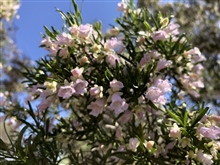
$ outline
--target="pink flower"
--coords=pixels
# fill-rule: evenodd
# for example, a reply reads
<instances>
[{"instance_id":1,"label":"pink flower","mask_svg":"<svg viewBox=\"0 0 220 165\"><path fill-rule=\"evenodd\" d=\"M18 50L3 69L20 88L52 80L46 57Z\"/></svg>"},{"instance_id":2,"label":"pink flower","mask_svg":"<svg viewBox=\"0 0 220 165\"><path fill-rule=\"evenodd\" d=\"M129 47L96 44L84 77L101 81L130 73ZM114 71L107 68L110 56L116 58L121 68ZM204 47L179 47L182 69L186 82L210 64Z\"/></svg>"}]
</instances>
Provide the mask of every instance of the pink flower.
<instances>
[{"instance_id":1,"label":"pink flower","mask_svg":"<svg viewBox=\"0 0 220 165\"><path fill-rule=\"evenodd\" d=\"M195 54L192 58L194 63L199 63L197 62L205 61L206 60L205 56L201 54L201 55L196 54L196 56Z\"/></svg>"},{"instance_id":2,"label":"pink flower","mask_svg":"<svg viewBox=\"0 0 220 165\"><path fill-rule=\"evenodd\" d=\"M116 66L116 60L119 64L120 62L120 61L119 57L115 54L109 54L111 55L107 55L106 60L107 64L108 62L114 69Z\"/></svg>"},{"instance_id":3,"label":"pink flower","mask_svg":"<svg viewBox=\"0 0 220 165\"><path fill-rule=\"evenodd\" d=\"M52 42L50 38L51 37L46 36L48 37L43 38L41 42L41 45L46 45L44 46L48 47L52 46L53 43Z\"/></svg>"},{"instance_id":4,"label":"pink flower","mask_svg":"<svg viewBox=\"0 0 220 165\"><path fill-rule=\"evenodd\" d=\"M151 56L148 55L150 54L144 54L144 56L141 60L139 64L141 66L142 66L151 61Z\"/></svg>"},{"instance_id":5,"label":"pink flower","mask_svg":"<svg viewBox=\"0 0 220 165\"><path fill-rule=\"evenodd\" d=\"M219 139L220 138L219 134L220 136L220 128L216 126L212 126L208 128L209 127L204 127L204 126L200 128L199 129L199 133L203 135L205 137L212 139Z\"/></svg>"},{"instance_id":6,"label":"pink flower","mask_svg":"<svg viewBox=\"0 0 220 165\"><path fill-rule=\"evenodd\" d=\"M62 48L64 49L60 49L59 54L59 56L63 58L67 58L69 56L69 52L68 52L67 48ZM57 53L58 53L58 52L57 51Z\"/></svg>"},{"instance_id":7,"label":"pink flower","mask_svg":"<svg viewBox=\"0 0 220 165\"><path fill-rule=\"evenodd\" d=\"M74 78L78 78L82 77L82 74L84 70L84 68L82 68L76 67L76 68L71 70L71 72Z\"/></svg>"},{"instance_id":8,"label":"pink flower","mask_svg":"<svg viewBox=\"0 0 220 165\"><path fill-rule=\"evenodd\" d=\"M154 83L155 86L157 87L164 93L172 91L171 88L172 90L172 84L170 83L169 82L166 78L166 80L158 79L156 79Z\"/></svg>"},{"instance_id":9,"label":"pink flower","mask_svg":"<svg viewBox=\"0 0 220 165\"><path fill-rule=\"evenodd\" d=\"M164 105L166 102L166 100L164 96L163 95L164 93L159 89L161 88L155 87L152 87L148 88L148 90L145 96L145 97L155 103L158 103Z\"/></svg>"},{"instance_id":10,"label":"pink flower","mask_svg":"<svg viewBox=\"0 0 220 165\"><path fill-rule=\"evenodd\" d=\"M82 95L88 90L86 88L88 84L88 82L84 80L78 79L74 82L73 86L72 86L75 91L74 90L74 94L78 95Z\"/></svg>"},{"instance_id":11,"label":"pink flower","mask_svg":"<svg viewBox=\"0 0 220 165\"><path fill-rule=\"evenodd\" d=\"M137 147L138 147L140 143L138 139L136 138L130 138L129 140L128 149L133 150L131 151L136 152L137 151Z\"/></svg>"},{"instance_id":12,"label":"pink flower","mask_svg":"<svg viewBox=\"0 0 220 165\"><path fill-rule=\"evenodd\" d=\"M154 42L155 42L159 40L165 40L167 37L167 33L165 31L161 30L157 31L153 33L153 38Z\"/></svg>"},{"instance_id":13,"label":"pink flower","mask_svg":"<svg viewBox=\"0 0 220 165\"><path fill-rule=\"evenodd\" d=\"M111 98L111 102L110 107L109 105L110 110L114 110L115 114L118 115L128 109L128 105L125 100L126 99L122 99L120 95L118 93L114 93Z\"/></svg>"},{"instance_id":14,"label":"pink flower","mask_svg":"<svg viewBox=\"0 0 220 165\"><path fill-rule=\"evenodd\" d=\"M171 35L178 35L179 33L178 29L180 26L179 25L172 22L163 30L168 34Z\"/></svg>"},{"instance_id":15,"label":"pink flower","mask_svg":"<svg viewBox=\"0 0 220 165\"><path fill-rule=\"evenodd\" d=\"M128 110L127 109L119 119L118 121L122 123L123 124L127 123L132 119L133 113L130 111Z\"/></svg>"},{"instance_id":16,"label":"pink flower","mask_svg":"<svg viewBox=\"0 0 220 165\"><path fill-rule=\"evenodd\" d=\"M213 159L212 155L206 154L202 152L204 151L200 150L197 152L197 159L204 165L209 165L213 164L213 162L212 157Z\"/></svg>"},{"instance_id":17,"label":"pink flower","mask_svg":"<svg viewBox=\"0 0 220 165\"><path fill-rule=\"evenodd\" d=\"M119 91L124 87L123 83L114 79L114 80L110 82L110 86L114 93L115 92Z\"/></svg>"},{"instance_id":18,"label":"pink flower","mask_svg":"<svg viewBox=\"0 0 220 165\"><path fill-rule=\"evenodd\" d=\"M127 5L124 1L124 0L121 1L123 2L118 3L118 8L117 9L118 11L122 11L122 12L126 11L127 7Z\"/></svg>"},{"instance_id":19,"label":"pink flower","mask_svg":"<svg viewBox=\"0 0 220 165\"><path fill-rule=\"evenodd\" d=\"M49 107L52 103L54 99L54 97L50 97L52 96L45 98L47 99L43 99L43 101L37 106L39 111L42 111Z\"/></svg>"},{"instance_id":20,"label":"pink flower","mask_svg":"<svg viewBox=\"0 0 220 165\"><path fill-rule=\"evenodd\" d=\"M197 73L201 73L199 72L204 69L203 65L202 64L198 64L196 65L191 69L195 72Z\"/></svg>"},{"instance_id":21,"label":"pink flower","mask_svg":"<svg viewBox=\"0 0 220 165\"><path fill-rule=\"evenodd\" d=\"M58 92L58 96L64 98L62 99L67 99L71 97L75 91L73 87L69 85L65 85L67 86L61 86Z\"/></svg>"},{"instance_id":22,"label":"pink flower","mask_svg":"<svg viewBox=\"0 0 220 165\"><path fill-rule=\"evenodd\" d=\"M161 59L157 64L156 70L159 71L162 69L166 68L171 65L172 65L172 61L164 59Z\"/></svg>"},{"instance_id":23,"label":"pink flower","mask_svg":"<svg viewBox=\"0 0 220 165\"><path fill-rule=\"evenodd\" d=\"M54 44L52 44L52 46L50 48L46 49L50 52L49 55L54 56L56 56L59 49L58 45Z\"/></svg>"},{"instance_id":24,"label":"pink flower","mask_svg":"<svg viewBox=\"0 0 220 165\"><path fill-rule=\"evenodd\" d=\"M139 64L141 66L145 65L147 63L151 62L152 59L158 59L161 55L158 51L154 50L153 50L148 53L144 54L144 55Z\"/></svg>"},{"instance_id":25,"label":"pink flower","mask_svg":"<svg viewBox=\"0 0 220 165\"><path fill-rule=\"evenodd\" d=\"M95 86L90 88L89 92L91 96L95 96L99 98L102 98L103 96L103 92L102 94L103 88L104 87L100 86L95 85Z\"/></svg>"},{"instance_id":26,"label":"pink flower","mask_svg":"<svg viewBox=\"0 0 220 165\"><path fill-rule=\"evenodd\" d=\"M185 52L188 54L195 55L195 54L200 55L201 55L201 54L200 50L196 47L193 47L195 48L188 50L190 51Z\"/></svg>"},{"instance_id":27,"label":"pink flower","mask_svg":"<svg viewBox=\"0 0 220 165\"><path fill-rule=\"evenodd\" d=\"M156 50L151 50L148 54L151 58L156 59L160 58L161 56L161 54Z\"/></svg>"},{"instance_id":28,"label":"pink flower","mask_svg":"<svg viewBox=\"0 0 220 165\"><path fill-rule=\"evenodd\" d=\"M146 94L145 97L155 103L158 103L164 105L166 102L166 100L164 96L165 93L171 91L172 85L168 80L156 79L154 83L155 86L153 86L149 88L148 89Z\"/></svg>"},{"instance_id":29,"label":"pink flower","mask_svg":"<svg viewBox=\"0 0 220 165\"><path fill-rule=\"evenodd\" d=\"M215 116L210 116L211 121L214 121L218 123L219 121L220 123L220 116L217 116L213 115Z\"/></svg>"},{"instance_id":30,"label":"pink flower","mask_svg":"<svg viewBox=\"0 0 220 165\"><path fill-rule=\"evenodd\" d=\"M192 87L199 88L204 88L204 84L202 80L198 79L200 80L195 81L191 83Z\"/></svg>"},{"instance_id":31,"label":"pink flower","mask_svg":"<svg viewBox=\"0 0 220 165\"><path fill-rule=\"evenodd\" d=\"M145 96L147 99L151 100L155 100L156 99L164 93L159 89L161 88L155 87L151 87L149 88L148 89L148 90Z\"/></svg>"},{"instance_id":32,"label":"pink flower","mask_svg":"<svg viewBox=\"0 0 220 165\"><path fill-rule=\"evenodd\" d=\"M79 37L87 38L88 37L91 35L93 30L92 25L88 24L84 25L80 25L78 28Z\"/></svg>"},{"instance_id":33,"label":"pink flower","mask_svg":"<svg viewBox=\"0 0 220 165\"><path fill-rule=\"evenodd\" d=\"M96 117L103 112L104 107L105 103L104 99L98 99L94 102L91 102L87 107L87 108L92 110L89 114Z\"/></svg>"},{"instance_id":34,"label":"pink flower","mask_svg":"<svg viewBox=\"0 0 220 165\"><path fill-rule=\"evenodd\" d=\"M75 35L73 36L77 35L78 29L77 25L74 25L68 29L72 35Z\"/></svg>"},{"instance_id":35,"label":"pink flower","mask_svg":"<svg viewBox=\"0 0 220 165\"><path fill-rule=\"evenodd\" d=\"M122 44L121 41L120 41L116 38L111 38L111 39L106 41L105 46L106 49L112 49L116 48L116 47L121 45Z\"/></svg>"},{"instance_id":36,"label":"pink flower","mask_svg":"<svg viewBox=\"0 0 220 165\"><path fill-rule=\"evenodd\" d=\"M174 123L172 128L170 130L169 137L176 138L180 138L181 134L181 133L180 129L176 123Z\"/></svg>"},{"instance_id":37,"label":"pink flower","mask_svg":"<svg viewBox=\"0 0 220 165\"><path fill-rule=\"evenodd\" d=\"M61 45L66 45L70 44L72 40L71 35L64 32L63 33L58 35L56 38L57 39L56 44Z\"/></svg>"}]
</instances>

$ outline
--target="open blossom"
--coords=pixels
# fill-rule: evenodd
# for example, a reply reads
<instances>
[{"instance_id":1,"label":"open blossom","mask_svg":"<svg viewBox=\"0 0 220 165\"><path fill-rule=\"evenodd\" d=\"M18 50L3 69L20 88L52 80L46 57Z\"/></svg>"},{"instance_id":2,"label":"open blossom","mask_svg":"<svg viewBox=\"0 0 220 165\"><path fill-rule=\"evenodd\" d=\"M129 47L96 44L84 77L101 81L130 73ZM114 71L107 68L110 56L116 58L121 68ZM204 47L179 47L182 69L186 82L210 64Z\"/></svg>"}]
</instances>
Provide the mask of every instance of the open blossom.
<instances>
[{"instance_id":1,"label":"open blossom","mask_svg":"<svg viewBox=\"0 0 220 165\"><path fill-rule=\"evenodd\" d=\"M162 69L169 67L171 64L172 66L172 61L170 60L163 59L159 60L159 62L157 64L156 70L159 71Z\"/></svg>"},{"instance_id":2,"label":"open blossom","mask_svg":"<svg viewBox=\"0 0 220 165\"><path fill-rule=\"evenodd\" d=\"M84 80L78 79L73 83L73 85L72 86L74 90L74 94L79 95L83 95L87 90L87 88L86 88L88 84L88 82Z\"/></svg>"},{"instance_id":3,"label":"open blossom","mask_svg":"<svg viewBox=\"0 0 220 165\"><path fill-rule=\"evenodd\" d=\"M62 49L61 48L59 52L57 51L56 55L58 52L60 57L62 57L64 59L68 57L69 57L69 52L67 48L68 47L66 47Z\"/></svg>"},{"instance_id":4,"label":"open blossom","mask_svg":"<svg viewBox=\"0 0 220 165\"><path fill-rule=\"evenodd\" d=\"M200 55L201 55L201 54L200 50L196 47L193 47L195 48L191 49L185 53L187 54L196 55L194 54Z\"/></svg>"},{"instance_id":5,"label":"open blossom","mask_svg":"<svg viewBox=\"0 0 220 165\"><path fill-rule=\"evenodd\" d=\"M58 96L64 98L62 99L67 99L71 97L75 91L73 87L71 85L67 85L65 86L61 86L58 92Z\"/></svg>"},{"instance_id":6,"label":"open blossom","mask_svg":"<svg viewBox=\"0 0 220 165\"><path fill-rule=\"evenodd\" d=\"M114 93L111 98L111 102L110 107L109 105L110 110L114 110L115 114L118 115L128 109L128 104L127 104L125 99L121 98L121 97L118 93Z\"/></svg>"},{"instance_id":7,"label":"open blossom","mask_svg":"<svg viewBox=\"0 0 220 165\"><path fill-rule=\"evenodd\" d=\"M157 87L151 87L149 88L148 89L148 90L145 96L147 98L151 100L157 99L157 98L163 94L163 92Z\"/></svg>"},{"instance_id":8,"label":"open blossom","mask_svg":"<svg viewBox=\"0 0 220 165\"><path fill-rule=\"evenodd\" d=\"M168 34L171 35L178 35L179 34L179 30L178 29L180 26L179 25L172 22L163 30Z\"/></svg>"},{"instance_id":9,"label":"open blossom","mask_svg":"<svg viewBox=\"0 0 220 165\"><path fill-rule=\"evenodd\" d=\"M121 41L116 38L111 38L110 40L108 39L105 44L105 48L108 49L113 49L121 45L123 43Z\"/></svg>"},{"instance_id":10,"label":"open blossom","mask_svg":"<svg viewBox=\"0 0 220 165\"><path fill-rule=\"evenodd\" d=\"M88 24L84 24L86 25L80 25L78 28L78 33L79 37L86 38L90 36L91 35L93 30L92 25Z\"/></svg>"},{"instance_id":11,"label":"open blossom","mask_svg":"<svg viewBox=\"0 0 220 165\"><path fill-rule=\"evenodd\" d=\"M213 164L213 162L212 157L213 159L212 155L206 154L202 152L204 151L200 150L197 152L197 159L204 165L209 165Z\"/></svg>"},{"instance_id":12,"label":"open blossom","mask_svg":"<svg viewBox=\"0 0 220 165\"><path fill-rule=\"evenodd\" d=\"M78 31L78 26L76 25L74 25L68 28L68 29L73 36L77 35Z\"/></svg>"},{"instance_id":13,"label":"open blossom","mask_svg":"<svg viewBox=\"0 0 220 165\"><path fill-rule=\"evenodd\" d=\"M145 97L155 103L158 103L164 105L166 102L166 100L164 96L162 90L161 92L160 88L156 87L151 87L149 88L148 89L148 90L145 96Z\"/></svg>"},{"instance_id":14,"label":"open blossom","mask_svg":"<svg viewBox=\"0 0 220 165\"><path fill-rule=\"evenodd\" d=\"M41 40L41 45L45 45L44 46L48 47L52 46L53 42L51 41L50 37L47 36Z\"/></svg>"},{"instance_id":15,"label":"open blossom","mask_svg":"<svg viewBox=\"0 0 220 165\"><path fill-rule=\"evenodd\" d=\"M184 54L188 55L188 54L192 55L193 62L196 63L203 61L205 61L206 60L205 56L201 54L200 50L196 47L193 47L195 48L191 49Z\"/></svg>"},{"instance_id":16,"label":"open blossom","mask_svg":"<svg viewBox=\"0 0 220 165\"><path fill-rule=\"evenodd\" d=\"M200 79L191 83L191 87L196 88L204 88L205 87L203 81Z\"/></svg>"},{"instance_id":17,"label":"open blossom","mask_svg":"<svg viewBox=\"0 0 220 165\"><path fill-rule=\"evenodd\" d=\"M71 35L64 32L61 34L60 34L56 37L57 41L55 43L59 45L69 45L71 43L72 39Z\"/></svg>"},{"instance_id":18,"label":"open blossom","mask_svg":"<svg viewBox=\"0 0 220 165\"><path fill-rule=\"evenodd\" d=\"M89 91L89 92L91 96L95 96L97 98L102 98L103 96L103 92L102 94L103 88L104 87L100 86L94 85L94 87L91 87Z\"/></svg>"},{"instance_id":19,"label":"open blossom","mask_svg":"<svg viewBox=\"0 0 220 165\"><path fill-rule=\"evenodd\" d=\"M121 1L123 2L118 3L118 8L117 9L118 11L122 11L122 12L126 11L127 7L127 5L124 0Z\"/></svg>"},{"instance_id":20,"label":"open blossom","mask_svg":"<svg viewBox=\"0 0 220 165\"><path fill-rule=\"evenodd\" d=\"M81 78L82 76L82 74L84 70L84 68L81 68L77 67L71 70L71 72L73 77L76 78Z\"/></svg>"},{"instance_id":21,"label":"open blossom","mask_svg":"<svg viewBox=\"0 0 220 165\"><path fill-rule=\"evenodd\" d=\"M161 30L154 32L152 37L154 41L155 42L159 40L165 40L167 37L167 33L165 31Z\"/></svg>"},{"instance_id":22,"label":"open blossom","mask_svg":"<svg viewBox=\"0 0 220 165\"><path fill-rule=\"evenodd\" d=\"M111 55L107 55L106 60L107 64L108 62L114 69L116 66L116 62L120 63L120 59L119 59L118 55L114 54L109 54Z\"/></svg>"},{"instance_id":23,"label":"open blossom","mask_svg":"<svg viewBox=\"0 0 220 165\"><path fill-rule=\"evenodd\" d=\"M202 73L201 72L201 70L205 69L204 68L202 64L196 64L198 65L193 66L192 71L193 71L198 74Z\"/></svg>"},{"instance_id":24,"label":"open blossom","mask_svg":"<svg viewBox=\"0 0 220 165\"><path fill-rule=\"evenodd\" d=\"M95 101L90 103L87 107L87 108L92 110L89 114L96 117L103 112L103 111L105 104L105 100L103 99L98 99Z\"/></svg>"},{"instance_id":25,"label":"open blossom","mask_svg":"<svg viewBox=\"0 0 220 165\"><path fill-rule=\"evenodd\" d=\"M131 151L136 152L137 151L137 147L138 147L140 143L138 139L136 138L130 138L129 140L128 149L133 150Z\"/></svg>"},{"instance_id":26,"label":"open blossom","mask_svg":"<svg viewBox=\"0 0 220 165\"><path fill-rule=\"evenodd\" d=\"M144 144L143 144L148 151L150 152L153 147L155 142L151 140L152 141L147 141L145 140Z\"/></svg>"},{"instance_id":27,"label":"open blossom","mask_svg":"<svg viewBox=\"0 0 220 165\"><path fill-rule=\"evenodd\" d=\"M154 81L154 85L160 89L163 93L170 92L172 88L172 84L166 79L167 80L157 79Z\"/></svg>"},{"instance_id":28,"label":"open blossom","mask_svg":"<svg viewBox=\"0 0 220 165\"><path fill-rule=\"evenodd\" d=\"M115 92L116 92L120 90L124 87L123 83L114 79L114 80L110 82L110 86L114 93Z\"/></svg>"},{"instance_id":29,"label":"open blossom","mask_svg":"<svg viewBox=\"0 0 220 165\"><path fill-rule=\"evenodd\" d=\"M155 103L158 103L164 105L166 102L166 100L164 96L165 93L171 91L172 86L169 82L168 80L156 79L154 83L154 86L149 87L146 93L145 97Z\"/></svg>"},{"instance_id":30,"label":"open blossom","mask_svg":"<svg viewBox=\"0 0 220 165\"><path fill-rule=\"evenodd\" d=\"M148 63L153 59L158 59L161 55L158 51L154 50L151 50L151 51L145 54L144 55L139 64L141 66L146 65L144 64Z\"/></svg>"},{"instance_id":31,"label":"open blossom","mask_svg":"<svg viewBox=\"0 0 220 165\"><path fill-rule=\"evenodd\" d=\"M203 127L205 126L199 128L199 133L203 135L205 137L212 139L219 139L220 137L220 128L216 126L212 126L208 128L209 127Z\"/></svg>"}]
</instances>

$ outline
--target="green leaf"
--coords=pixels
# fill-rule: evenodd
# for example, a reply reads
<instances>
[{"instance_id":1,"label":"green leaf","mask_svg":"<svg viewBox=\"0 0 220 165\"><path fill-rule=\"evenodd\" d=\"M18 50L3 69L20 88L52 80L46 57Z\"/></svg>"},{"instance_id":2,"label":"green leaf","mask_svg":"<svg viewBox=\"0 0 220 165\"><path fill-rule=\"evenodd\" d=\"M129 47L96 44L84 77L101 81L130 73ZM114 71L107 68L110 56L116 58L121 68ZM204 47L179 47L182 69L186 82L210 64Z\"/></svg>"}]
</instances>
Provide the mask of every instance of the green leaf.
<instances>
[{"instance_id":1,"label":"green leaf","mask_svg":"<svg viewBox=\"0 0 220 165\"><path fill-rule=\"evenodd\" d=\"M186 109L185 111L183 120L184 128L186 128L188 119L188 113Z\"/></svg>"},{"instance_id":2,"label":"green leaf","mask_svg":"<svg viewBox=\"0 0 220 165\"><path fill-rule=\"evenodd\" d=\"M77 3L76 4L75 0L72 0L73 5L75 10L75 13L77 17L77 21L79 24L78 19L80 19L80 23L82 23L82 17L80 11L79 11Z\"/></svg>"},{"instance_id":3,"label":"green leaf","mask_svg":"<svg viewBox=\"0 0 220 165\"><path fill-rule=\"evenodd\" d=\"M175 120L180 124L183 126L184 126L184 125L180 118L174 113L166 108L167 113Z\"/></svg>"},{"instance_id":4,"label":"green leaf","mask_svg":"<svg viewBox=\"0 0 220 165\"><path fill-rule=\"evenodd\" d=\"M45 26L43 26L47 35L52 38L55 39L55 35Z\"/></svg>"},{"instance_id":5,"label":"green leaf","mask_svg":"<svg viewBox=\"0 0 220 165\"><path fill-rule=\"evenodd\" d=\"M191 127L193 128L203 117L208 111L209 109L209 107L204 108L204 103L202 103L202 107L200 109L200 106L197 114L196 112L196 115L197 115L199 112L199 115L197 117L195 116L193 120L192 119Z\"/></svg>"},{"instance_id":6,"label":"green leaf","mask_svg":"<svg viewBox=\"0 0 220 165\"><path fill-rule=\"evenodd\" d=\"M149 22L144 21L144 24L145 28L151 32L153 32L151 26L147 23Z\"/></svg>"}]
</instances>

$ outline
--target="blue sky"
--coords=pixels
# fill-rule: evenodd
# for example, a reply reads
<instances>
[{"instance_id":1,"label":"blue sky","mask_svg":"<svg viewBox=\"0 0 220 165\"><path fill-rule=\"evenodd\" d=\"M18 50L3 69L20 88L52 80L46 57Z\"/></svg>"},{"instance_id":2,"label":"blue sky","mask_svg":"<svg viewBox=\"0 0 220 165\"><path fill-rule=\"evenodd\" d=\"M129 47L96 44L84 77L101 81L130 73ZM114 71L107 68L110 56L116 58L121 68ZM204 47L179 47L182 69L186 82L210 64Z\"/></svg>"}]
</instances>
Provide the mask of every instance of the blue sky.
<instances>
[{"instance_id":1,"label":"blue sky","mask_svg":"<svg viewBox=\"0 0 220 165\"><path fill-rule=\"evenodd\" d=\"M61 29L63 22L61 17L59 13L55 11L55 8L58 8L65 12L73 10L73 6L71 4L71 0L21 0L21 6L18 12L20 19L16 20L15 23L18 28L16 35L16 42L19 49L33 60L36 60L46 55L47 53L46 51L39 47L41 39L41 33L44 33L43 25L46 25L48 27L52 26L57 29ZM110 24L114 24L114 19L121 14L117 10L117 4L122 0L84 0L83 5L81 0L76 0L80 8L81 4L82 6L83 23L92 23L98 20L102 22L105 30L107 30Z\"/></svg>"}]
</instances>

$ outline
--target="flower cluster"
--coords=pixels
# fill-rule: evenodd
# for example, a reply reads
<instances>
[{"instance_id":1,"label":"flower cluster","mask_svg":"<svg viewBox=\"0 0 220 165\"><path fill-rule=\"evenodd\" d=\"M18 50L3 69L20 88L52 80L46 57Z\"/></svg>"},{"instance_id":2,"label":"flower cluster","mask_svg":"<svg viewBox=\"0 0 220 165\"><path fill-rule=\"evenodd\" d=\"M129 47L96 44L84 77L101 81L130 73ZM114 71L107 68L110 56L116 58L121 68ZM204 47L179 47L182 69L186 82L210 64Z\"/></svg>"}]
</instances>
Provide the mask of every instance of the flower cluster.
<instances>
[{"instance_id":1,"label":"flower cluster","mask_svg":"<svg viewBox=\"0 0 220 165\"><path fill-rule=\"evenodd\" d=\"M179 95L184 92L195 97L199 97L199 89L205 87L200 77L203 68L202 61L206 59L197 48L191 48L186 36L178 31L179 25L159 14L157 18L151 16L146 10L137 9L130 3L123 1L118 4L118 10L123 12L122 16L116 20L120 27L112 27L106 36L101 33L101 24L83 24L77 6L74 1L75 13L64 13L59 11L65 19L66 24L62 33L54 29L50 30L45 27L46 33L41 42L41 46L49 52L47 57L40 60L34 71L29 71L25 73L30 90L36 98L40 98L36 111L29 105L28 112L35 124L26 124L37 137L28 137L26 147L30 148L37 144L35 140L40 140L41 146L34 148L37 153L41 151L42 142L49 150L57 154L48 155L45 159L49 161L54 160L67 159L73 164L136 164L201 164L208 165L219 162L220 156L218 152L220 150L218 141L220 132L220 128L215 125L220 122L218 116L211 116L207 114L208 109L202 103L190 109L184 104L184 97Z\"/></svg>"},{"instance_id":2,"label":"flower cluster","mask_svg":"<svg viewBox=\"0 0 220 165\"><path fill-rule=\"evenodd\" d=\"M19 8L20 7L19 2L18 0L4 0L0 2L0 7L1 5L0 12L0 20L3 19L7 20L5 21L10 21L17 13L17 11Z\"/></svg>"}]
</instances>

